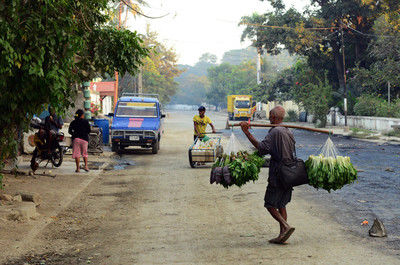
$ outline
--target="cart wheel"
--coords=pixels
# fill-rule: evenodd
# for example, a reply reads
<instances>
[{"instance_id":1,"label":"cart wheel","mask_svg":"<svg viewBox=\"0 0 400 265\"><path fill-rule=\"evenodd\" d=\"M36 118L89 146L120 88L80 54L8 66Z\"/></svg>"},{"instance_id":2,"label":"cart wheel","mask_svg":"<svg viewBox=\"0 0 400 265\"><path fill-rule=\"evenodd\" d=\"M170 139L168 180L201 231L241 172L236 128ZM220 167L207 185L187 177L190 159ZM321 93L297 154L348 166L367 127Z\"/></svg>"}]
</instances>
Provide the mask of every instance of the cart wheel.
<instances>
[{"instance_id":1,"label":"cart wheel","mask_svg":"<svg viewBox=\"0 0 400 265\"><path fill-rule=\"evenodd\" d=\"M197 163L192 161L192 157L191 150L188 151L189 158L189 162L191 167L193 168L197 167L194 165L197 165L195 164Z\"/></svg>"}]
</instances>

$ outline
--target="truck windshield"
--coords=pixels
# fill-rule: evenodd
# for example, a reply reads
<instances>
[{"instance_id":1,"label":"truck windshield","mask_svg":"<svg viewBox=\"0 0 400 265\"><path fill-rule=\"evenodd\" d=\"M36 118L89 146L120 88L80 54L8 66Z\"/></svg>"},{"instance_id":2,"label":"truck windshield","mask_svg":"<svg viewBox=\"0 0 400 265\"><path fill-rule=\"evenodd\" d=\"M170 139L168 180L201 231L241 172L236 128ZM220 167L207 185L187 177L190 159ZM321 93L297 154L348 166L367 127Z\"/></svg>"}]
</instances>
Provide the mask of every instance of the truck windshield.
<instances>
[{"instance_id":1,"label":"truck windshield","mask_svg":"<svg viewBox=\"0 0 400 265\"><path fill-rule=\"evenodd\" d=\"M250 101L246 100L238 100L237 102L236 100L235 107L238 108L250 108Z\"/></svg>"},{"instance_id":2,"label":"truck windshield","mask_svg":"<svg viewBox=\"0 0 400 265\"><path fill-rule=\"evenodd\" d=\"M116 116L121 117L157 117L157 105L156 103L134 102L119 102L117 109Z\"/></svg>"}]
</instances>

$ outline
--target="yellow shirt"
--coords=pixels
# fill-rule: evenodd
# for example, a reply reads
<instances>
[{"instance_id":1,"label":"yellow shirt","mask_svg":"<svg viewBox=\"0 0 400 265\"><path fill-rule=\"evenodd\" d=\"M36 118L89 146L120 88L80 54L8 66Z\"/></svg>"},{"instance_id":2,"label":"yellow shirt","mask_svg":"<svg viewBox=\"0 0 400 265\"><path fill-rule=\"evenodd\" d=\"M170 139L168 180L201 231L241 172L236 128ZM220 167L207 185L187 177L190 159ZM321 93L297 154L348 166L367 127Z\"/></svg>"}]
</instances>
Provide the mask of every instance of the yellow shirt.
<instances>
[{"instance_id":1,"label":"yellow shirt","mask_svg":"<svg viewBox=\"0 0 400 265\"><path fill-rule=\"evenodd\" d=\"M205 116L202 118L198 115L196 115L193 117L193 121L196 123L195 125L198 133L203 134L206 132L207 125L212 123L211 119L209 117ZM197 135L195 130L194 133L196 135Z\"/></svg>"}]
</instances>

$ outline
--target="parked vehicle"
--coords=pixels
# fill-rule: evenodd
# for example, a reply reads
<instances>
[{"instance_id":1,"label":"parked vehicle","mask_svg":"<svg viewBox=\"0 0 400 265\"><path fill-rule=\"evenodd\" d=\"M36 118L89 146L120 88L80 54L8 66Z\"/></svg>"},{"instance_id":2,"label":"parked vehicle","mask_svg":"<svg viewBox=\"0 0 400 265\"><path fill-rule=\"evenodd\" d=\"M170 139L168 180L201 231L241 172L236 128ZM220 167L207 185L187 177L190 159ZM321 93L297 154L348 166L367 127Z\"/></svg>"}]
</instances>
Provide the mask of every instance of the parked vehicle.
<instances>
[{"instance_id":1,"label":"parked vehicle","mask_svg":"<svg viewBox=\"0 0 400 265\"><path fill-rule=\"evenodd\" d=\"M252 102L252 96L250 95L229 95L227 98L227 104L228 116L229 120L247 120L251 118L254 118L253 115L256 109L256 102Z\"/></svg>"},{"instance_id":2,"label":"parked vehicle","mask_svg":"<svg viewBox=\"0 0 400 265\"><path fill-rule=\"evenodd\" d=\"M64 140L64 135L62 132L58 132L51 146L46 142L46 130L45 126L44 121L39 118L32 118L30 125L33 128L38 129L38 132L36 132L30 142L31 145L35 147L32 156L30 166L33 171L37 170L41 162L47 160L47 165L50 161L54 167L60 167L63 161L64 147L59 144Z\"/></svg>"},{"instance_id":3,"label":"parked vehicle","mask_svg":"<svg viewBox=\"0 0 400 265\"><path fill-rule=\"evenodd\" d=\"M117 103L114 113L108 114L113 117L111 128L111 137L112 151L119 152L125 148L131 146L139 146L143 148L151 148L153 154L157 154L160 147L160 142L162 134L162 120L165 116L161 111L161 105L158 99L158 95L153 94L124 93Z\"/></svg>"}]
</instances>

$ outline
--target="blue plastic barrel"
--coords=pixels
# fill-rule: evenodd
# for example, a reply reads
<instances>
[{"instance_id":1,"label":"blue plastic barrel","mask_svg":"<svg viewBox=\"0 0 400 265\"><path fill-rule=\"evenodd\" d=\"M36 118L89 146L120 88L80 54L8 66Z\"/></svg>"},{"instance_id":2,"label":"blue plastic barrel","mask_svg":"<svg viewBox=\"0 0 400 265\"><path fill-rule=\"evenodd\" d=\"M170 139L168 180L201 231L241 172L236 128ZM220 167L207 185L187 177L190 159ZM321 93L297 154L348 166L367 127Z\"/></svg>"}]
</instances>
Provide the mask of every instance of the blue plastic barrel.
<instances>
[{"instance_id":1,"label":"blue plastic barrel","mask_svg":"<svg viewBox=\"0 0 400 265\"><path fill-rule=\"evenodd\" d=\"M94 125L95 125L102 129L103 141L104 144L109 144L109 120L107 119L94 119Z\"/></svg>"}]
</instances>

